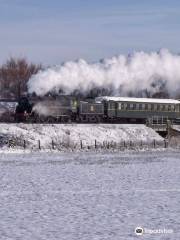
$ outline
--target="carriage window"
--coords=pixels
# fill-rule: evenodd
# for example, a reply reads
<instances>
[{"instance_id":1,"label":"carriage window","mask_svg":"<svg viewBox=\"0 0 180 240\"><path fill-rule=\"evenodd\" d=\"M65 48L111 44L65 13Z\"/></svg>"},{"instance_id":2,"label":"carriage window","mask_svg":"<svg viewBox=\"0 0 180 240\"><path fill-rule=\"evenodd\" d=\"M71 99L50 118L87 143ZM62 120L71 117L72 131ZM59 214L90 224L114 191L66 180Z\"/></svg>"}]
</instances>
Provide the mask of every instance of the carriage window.
<instances>
[{"instance_id":1,"label":"carriage window","mask_svg":"<svg viewBox=\"0 0 180 240\"><path fill-rule=\"evenodd\" d=\"M161 112L163 109L163 105L162 104L159 105L160 107Z\"/></svg>"},{"instance_id":2,"label":"carriage window","mask_svg":"<svg viewBox=\"0 0 180 240\"><path fill-rule=\"evenodd\" d=\"M94 112L94 106L92 104L90 107L90 111L93 112Z\"/></svg>"},{"instance_id":3,"label":"carriage window","mask_svg":"<svg viewBox=\"0 0 180 240\"><path fill-rule=\"evenodd\" d=\"M157 110L157 104L154 104L154 110Z\"/></svg>"},{"instance_id":4,"label":"carriage window","mask_svg":"<svg viewBox=\"0 0 180 240\"><path fill-rule=\"evenodd\" d=\"M124 103L121 103L121 108L123 111L124 107Z\"/></svg>"},{"instance_id":5,"label":"carriage window","mask_svg":"<svg viewBox=\"0 0 180 240\"><path fill-rule=\"evenodd\" d=\"M115 103L111 102L109 105L110 110L111 109L115 109Z\"/></svg>"},{"instance_id":6,"label":"carriage window","mask_svg":"<svg viewBox=\"0 0 180 240\"><path fill-rule=\"evenodd\" d=\"M145 110L145 104L142 104L142 109Z\"/></svg>"},{"instance_id":7,"label":"carriage window","mask_svg":"<svg viewBox=\"0 0 180 240\"><path fill-rule=\"evenodd\" d=\"M173 105L171 105L171 111L175 111L175 106Z\"/></svg>"},{"instance_id":8,"label":"carriage window","mask_svg":"<svg viewBox=\"0 0 180 240\"><path fill-rule=\"evenodd\" d=\"M133 110L133 104L131 102L130 107L130 109Z\"/></svg>"},{"instance_id":9,"label":"carriage window","mask_svg":"<svg viewBox=\"0 0 180 240\"><path fill-rule=\"evenodd\" d=\"M127 107L127 103L124 103L124 108L126 111Z\"/></svg>"},{"instance_id":10,"label":"carriage window","mask_svg":"<svg viewBox=\"0 0 180 240\"><path fill-rule=\"evenodd\" d=\"M151 104L148 104L148 110L151 110Z\"/></svg>"},{"instance_id":11,"label":"carriage window","mask_svg":"<svg viewBox=\"0 0 180 240\"><path fill-rule=\"evenodd\" d=\"M168 111L168 105L165 105L165 111Z\"/></svg>"},{"instance_id":12,"label":"carriage window","mask_svg":"<svg viewBox=\"0 0 180 240\"><path fill-rule=\"evenodd\" d=\"M142 104L139 104L139 110L142 110Z\"/></svg>"},{"instance_id":13,"label":"carriage window","mask_svg":"<svg viewBox=\"0 0 180 240\"><path fill-rule=\"evenodd\" d=\"M138 110L139 110L139 104L134 105L136 106L135 109Z\"/></svg>"},{"instance_id":14,"label":"carriage window","mask_svg":"<svg viewBox=\"0 0 180 240\"><path fill-rule=\"evenodd\" d=\"M175 111L178 112L179 112L179 106L177 104L175 107Z\"/></svg>"},{"instance_id":15,"label":"carriage window","mask_svg":"<svg viewBox=\"0 0 180 240\"><path fill-rule=\"evenodd\" d=\"M121 110L122 108L122 107L121 103L118 103L118 109Z\"/></svg>"}]
</instances>

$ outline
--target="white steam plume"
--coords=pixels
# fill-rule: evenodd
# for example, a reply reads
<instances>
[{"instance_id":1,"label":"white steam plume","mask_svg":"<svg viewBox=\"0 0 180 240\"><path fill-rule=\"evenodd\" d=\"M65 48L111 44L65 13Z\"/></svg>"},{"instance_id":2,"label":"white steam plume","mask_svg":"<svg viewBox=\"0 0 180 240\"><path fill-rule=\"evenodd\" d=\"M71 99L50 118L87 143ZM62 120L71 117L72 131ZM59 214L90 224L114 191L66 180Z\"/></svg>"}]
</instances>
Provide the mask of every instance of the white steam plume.
<instances>
[{"instance_id":1,"label":"white steam plume","mask_svg":"<svg viewBox=\"0 0 180 240\"><path fill-rule=\"evenodd\" d=\"M32 111L38 114L43 116L47 116L50 115L50 111L48 106L46 104L39 102L37 103L33 106L33 107Z\"/></svg>"},{"instance_id":2,"label":"white steam plume","mask_svg":"<svg viewBox=\"0 0 180 240\"><path fill-rule=\"evenodd\" d=\"M126 56L122 55L101 61L101 62L90 64L83 60L80 60L76 62L68 62L63 65L49 68L38 73L31 78L28 83L28 88L30 93L34 92L38 95L45 95L47 92L63 90L67 94L72 93L75 89L85 93L95 87L100 88L108 88L110 85L114 89L116 94L126 95L129 91L136 92L147 90L153 93L159 89L158 83L163 84L168 91L173 97L180 89L180 56L172 54L167 49L163 49L159 52L146 53L144 52L137 52L130 56Z\"/></svg>"}]
</instances>

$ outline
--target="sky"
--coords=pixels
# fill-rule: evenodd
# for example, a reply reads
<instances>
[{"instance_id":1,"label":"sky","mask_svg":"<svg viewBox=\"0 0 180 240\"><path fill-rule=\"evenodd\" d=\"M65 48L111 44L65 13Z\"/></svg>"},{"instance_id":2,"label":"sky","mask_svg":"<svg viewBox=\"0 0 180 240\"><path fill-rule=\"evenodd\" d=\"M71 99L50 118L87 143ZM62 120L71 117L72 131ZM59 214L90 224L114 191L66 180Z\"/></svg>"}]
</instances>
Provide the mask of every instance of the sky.
<instances>
[{"instance_id":1,"label":"sky","mask_svg":"<svg viewBox=\"0 0 180 240\"><path fill-rule=\"evenodd\" d=\"M82 58L90 62L98 61L99 59L106 58L121 54L130 54L136 51L158 51L162 48L166 48L175 53L180 53L180 0L81 0L0 0L0 63L4 62L10 57L26 57L31 61L45 65L49 65L60 64L66 61Z\"/></svg>"}]
</instances>

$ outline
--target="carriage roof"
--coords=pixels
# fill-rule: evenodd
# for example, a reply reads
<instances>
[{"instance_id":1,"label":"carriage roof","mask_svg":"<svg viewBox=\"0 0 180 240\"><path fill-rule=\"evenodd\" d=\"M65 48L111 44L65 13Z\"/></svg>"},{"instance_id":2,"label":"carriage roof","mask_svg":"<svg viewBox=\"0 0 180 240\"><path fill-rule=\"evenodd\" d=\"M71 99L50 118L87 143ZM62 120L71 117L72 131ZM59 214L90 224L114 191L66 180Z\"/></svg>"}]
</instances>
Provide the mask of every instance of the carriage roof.
<instances>
[{"instance_id":1,"label":"carriage roof","mask_svg":"<svg viewBox=\"0 0 180 240\"><path fill-rule=\"evenodd\" d=\"M180 101L173 99L164 99L148 98L139 98L123 97L114 97L108 96L104 96L102 97L98 97L96 98L96 102L108 101L123 102L128 102L145 103L152 103L169 104L180 104Z\"/></svg>"}]
</instances>

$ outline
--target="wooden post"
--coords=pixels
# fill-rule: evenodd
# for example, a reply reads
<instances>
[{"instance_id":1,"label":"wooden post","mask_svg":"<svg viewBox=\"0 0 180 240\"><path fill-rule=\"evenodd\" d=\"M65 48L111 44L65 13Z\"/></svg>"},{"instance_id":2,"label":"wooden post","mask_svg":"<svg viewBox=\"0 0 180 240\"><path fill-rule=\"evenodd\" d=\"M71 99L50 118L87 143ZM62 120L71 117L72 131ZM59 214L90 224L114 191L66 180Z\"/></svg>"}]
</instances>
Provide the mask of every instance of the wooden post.
<instances>
[{"instance_id":1,"label":"wooden post","mask_svg":"<svg viewBox=\"0 0 180 240\"><path fill-rule=\"evenodd\" d=\"M52 149L54 150L55 149L54 142L52 139Z\"/></svg>"},{"instance_id":2,"label":"wooden post","mask_svg":"<svg viewBox=\"0 0 180 240\"><path fill-rule=\"evenodd\" d=\"M154 148L156 148L156 140L154 138L153 143Z\"/></svg>"},{"instance_id":3,"label":"wooden post","mask_svg":"<svg viewBox=\"0 0 180 240\"><path fill-rule=\"evenodd\" d=\"M38 141L38 147L40 151L41 149L41 144L39 139Z\"/></svg>"},{"instance_id":4,"label":"wooden post","mask_svg":"<svg viewBox=\"0 0 180 240\"><path fill-rule=\"evenodd\" d=\"M170 137L171 123L170 120L167 120L167 132L168 139L169 141Z\"/></svg>"},{"instance_id":5,"label":"wooden post","mask_svg":"<svg viewBox=\"0 0 180 240\"><path fill-rule=\"evenodd\" d=\"M80 142L81 150L83 148L82 139Z\"/></svg>"},{"instance_id":6,"label":"wooden post","mask_svg":"<svg viewBox=\"0 0 180 240\"><path fill-rule=\"evenodd\" d=\"M143 147L143 143L141 139L141 141L140 146Z\"/></svg>"},{"instance_id":7,"label":"wooden post","mask_svg":"<svg viewBox=\"0 0 180 240\"><path fill-rule=\"evenodd\" d=\"M23 145L24 149L26 149L26 140L24 140Z\"/></svg>"},{"instance_id":8,"label":"wooden post","mask_svg":"<svg viewBox=\"0 0 180 240\"><path fill-rule=\"evenodd\" d=\"M164 139L164 147L167 148L168 147L168 143L166 139Z\"/></svg>"},{"instance_id":9,"label":"wooden post","mask_svg":"<svg viewBox=\"0 0 180 240\"><path fill-rule=\"evenodd\" d=\"M95 150L97 147L97 142L95 138Z\"/></svg>"}]
</instances>

